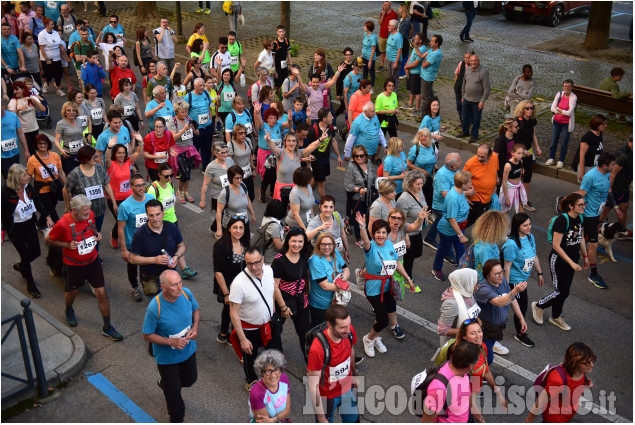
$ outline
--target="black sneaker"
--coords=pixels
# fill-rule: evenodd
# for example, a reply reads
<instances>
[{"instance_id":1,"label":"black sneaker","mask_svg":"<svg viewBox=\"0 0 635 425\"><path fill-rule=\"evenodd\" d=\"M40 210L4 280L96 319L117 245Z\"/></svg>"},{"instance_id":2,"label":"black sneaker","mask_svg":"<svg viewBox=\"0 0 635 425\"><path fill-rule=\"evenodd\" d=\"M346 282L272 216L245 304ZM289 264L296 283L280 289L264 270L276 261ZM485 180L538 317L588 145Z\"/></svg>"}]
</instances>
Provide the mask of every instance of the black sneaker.
<instances>
[{"instance_id":1,"label":"black sneaker","mask_svg":"<svg viewBox=\"0 0 635 425\"><path fill-rule=\"evenodd\" d=\"M27 284L27 290L32 298L40 298L41 296L41 294L37 287L35 283L31 283L33 284Z\"/></svg>"},{"instance_id":2,"label":"black sneaker","mask_svg":"<svg viewBox=\"0 0 635 425\"><path fill-rule=\"evenodd\" d=\"M519 342L523 345L530 348L534 347L535 343L528 337L527 333L521 333L515 335L514 339Z\"/></svg>"},{"instance_id":3,"label":"black sneaker","mask_svg":"<svg viewBox=\"0 0 635 425\"><path fill-rule=\"evenodd\" d=\"M78 323L74 313L74 309L70 309L65 311L66 324L70 327L76 327Z\"/></svg>"},{"instance_id":4,"label":"black sneaker","mask_svg":"<svg viewBox=\"0 0 635 425\"><path fill-rule=\"evenodd\" d=\"M458 264L454 255L450 254L449 253L446 257L445 255L444 261L449 264L456 267Z\"/></svg>"},{"instance_id":5,"label":"black sneaker","mask_svg":"<svg viewBox=\"0 0 635 425\"><path fill-rule=\"evenodd\" d=\"M259 191L259 201L262 203L266 203L266 197L265 190L264 192L261 188Z\"/></svg>"},{"instance_id":6,"label":"black sneaker","mask_svg":"<svg viewBox=\"0 0 635 425\"><path fill-rule=\"evenodd\" d=\"M223 335L220 333L218 333L216 340L218 343L223 344L232 345L229 339L230 335L228 334L230 333Z\"/></svg>"}]
</instances>

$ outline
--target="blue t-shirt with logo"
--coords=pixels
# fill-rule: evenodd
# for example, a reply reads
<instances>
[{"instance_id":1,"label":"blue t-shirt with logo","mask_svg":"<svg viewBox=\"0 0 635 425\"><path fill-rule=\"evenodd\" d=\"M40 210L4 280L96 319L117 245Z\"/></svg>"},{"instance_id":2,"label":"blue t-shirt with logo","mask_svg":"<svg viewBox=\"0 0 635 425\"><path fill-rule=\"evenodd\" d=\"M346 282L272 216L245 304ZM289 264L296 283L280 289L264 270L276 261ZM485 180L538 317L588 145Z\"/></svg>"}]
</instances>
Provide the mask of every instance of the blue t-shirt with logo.
<instances>
[{"instance_id":1,"label":"blue t-shirt with logo","mask_svg":"<svg viewBox=\"0 0 635 425\"><path fill-rule=\"evenodd\" d=\"M18 55L17 50L21 47L20 43L18 39L15 35L11 34L6 40L4 36L0 37L1 41L1 55L7 66L15 71L18 71L19 64L18 61ZM3 65L1 69L6 69Z\"/></svg>"},{"instance_id":2,"label":"blue t-shirt with logo","mask_svg":"<svg viewBox=\"0 0 635 425\"><path fill-rule=\"evenodd\" d=\"M187 288L183 288L183 293L172 303L165 300L162 293L152 299L147 308L143 325L142 333L147 334L156 334L168 338L184 337L187 333L193 324L192 316L195 311L199 309L199 305L193 296L191 290ZM152 344L154 356L157 364L173 364L180 363L190 358L196 351L196 340L190 340L182 350L176 349L166 345Z\"/></svg>"},{"instance_id":3,"label":"blue t-shirt with logo","mask_svg":"<svg viewBox=\"0 0 635 425\"><path fill-rule=\"evenodd\" d=\"M356 138L354 145L363 145L366 149L369 155L373 155L376 153L379 142L380 142L379 138L380 124L377 116L375 116L369 120L364 113L360 113L358 117L354 120L350 130L350 134L354 135Z\"/></svg>"},{"instance_id":4,"label":"blue t-shirt with logo","mask_svg":"<svg viewBox=\"0 0 635 425\"><path fill-rule=\"evenodd\" d=\"M361 82L362 76L358 74L357 76L351 72L344 78L343 88L349 88L349 91L347 93L347 100L350 102L351 95L358 90Z\"/></svg>"},{"instance_id":5,"label":"blue t-shirt with logo","mask_svg":"<svg viewBox=\"0 0 635 425\"><path fill-rule=\"evenodd\" d=\"M415 166L423 169L431 175L436 164L438 156L438 150L434 149L436 148L433 142L430 147L425 147L421 145L416 145L411 148L408 154L408 160L412 161ZM419 148L419 151L417 155L417 148Z\"/></svg>"},{"instance_id":6,"label":"blue t-shirt with logo","mask_svg":"<svg viewBox=\"0 0 635 425\"><path fill-rule=\"evenodd\" d=\"M446 166L442 166L434 176L433 189L433 198L432 209L438 210L442 210L445 198L442 194L442 192L449 192L454 186L454 176L456 172L451 170Z\"/></svg>"},{"instance_id":7,"label":"blue t-shirt with logo","mask_svg":"<svg viewBox=\"0 0 635 425\"><path fill-rule=\"evenodd\" d=\"M120 34L124 37L124 29L122 25L118 23L116 28L114 28L109 24L104 27L103 30L104 35L107 33L112 33L116 35Z\"/></svg>"},{"instance_id":8,"label":"blue t-shirt with logo","mask_svg":"<svg viewBox=\"0 0 635 425\"><path fill-rule=\"evenodd\" d=\"M392 155L388 155L384 158L383 163L383 170L389 172L389 176L397 176L408 170L407 169L407 159L405 153L400 152L399 158ZM396 190L397 195L402 192L402 179L394 180L392 181L397 184Z\"/></svg>"},{"instance_id":9,"label":"blue t-shirt with logo","mask_svg":"<svg viewBox=\"0 0 635 425\"><path fill-rule=\"evenodd\" d=\"M211 105L210 97L208 93L204 91L201 95L192 92L185 97L190 105L190 108L188 114L189 118L197 123L202 130L211 124L210 104Z\"/></svg>"},{"instance_id":10,"label":"blue t-shirt with logo","mask_svg":"<svg viewBox=\"0 0 635 425\"><path fill-rule=\"evenodd\" d=\"M365 252L366 268L368 274L377 276L390 274L396 270L396 264L398 260L398 256L391 241L386 240L383 247L379 245L372 239L370 250ZM367 296L376 296L381 294L382 281L378 279L368 279L365 285ZM386 280L383 292L390 291L390 284Z\"/></svg>"},{"instance_id":11,"label":"blue t-shirt with logo","mask_svg":"<svg viewBox=\"0 0 635 425\"><path fill-rule=\"evenodd\" d=\"M408 63L412 63L418 60L420 61L418 66L409 69L411 74L420 75L421 71L421 65L422 61L417 54L415 50L414 49L411 53ZM419 52L423 54L427 51L427 49L424 44L422 46L418 48Z\"/></svg>"},{"instance_id":12,"label":"blue t-shirt with logo","mask_svg":"<svg viewBox=\"0 0 635 425\"><path fill-rule=\"evenodd\" d=\"M311 256L309 260L309 270L311 278L310 284L311 284L309 295L309 305L315 308L325 310L331 305L335 292L325 290L318 284L326 279L330 283L334 282L334 278L344 270L346 264L338 251L335 249L333 250L335 258L332 257L330 261L324 257L317 255Z\"/></svg>"},{"instance_id":13,"label":"blue t-shirt with logo","mask_svg":"<svg viewBox=\"0 0 635 425\"><path fill-rule=\"evenodd\" d=\"M147 222L145 206L147 202L155 198L155 196L147 193L145 196L145 200L141 202L137 201L132 194L119 205L117 219L119 221L125 221L125 242L127 247L130 248L132 243L133 236L137 229Z\"/></svg>"},{"instance_id":14,"label":"blue t-shirt with logo","mask_svg":"<svg viewBox=\"0 0 635 425\"><path fill-rule=\"evenodd\" d=\"M154 130L154 120L158 117L163 117L166 121L167 125L168 120L174 116L174 109L172 104L170 100L166 99L165 102L165 106L157 111L153 117L149 121L149 126L151 130ZM145 112L149 111L157 107L160 104L153 98L146 106Z\"/></svg>"},{"instance_id":15,"label":"blue t-shirt with logo","mask_svg":"<svg viewBox=\"0 0 635 425\"><path fill-rule=\"evenodd\" d=\"M393 62L397 62L397 57L398 49L403 49L403 37L399 32L394 34L390 34L387 40L386 49L386 57L388 61Z\"/></svg>"},{"instance_id":16,"label":"blue t-shirt with logo","mask_svg":"<svg viewBox=\"0 0 635 425\"><path fill-rule=\"evenodd\" d=\"M377 39L376 34L372 33L369 35L365 34L363 39L362 54L363 59L369 60L372 53L372 47L375 46L375 53L372 60L375 60L377 56Z\"/></svg>"},{"instance_id":17,"label":"blue t-shirt with logo","mask_svg":"<svg viewBox=\"0 0 635 425\"><path fill-rule=\"evenodd\" d=\"M440 130L441 123L441 119L440 115L437 115L437 116L433 118L428 115L427 115L425 116L424 116L420 125L419 130L423 129L424 128L428 128L432 133L436 132Z\"/></svg>"},{"instance_id":18,"label":"blue t-shirt with logo","mask_svg":"<svg viewBox=\"0 0 635 425\"><path fill-rule=\"evenodd\" d=\"M442 52L440 48L436 50L430 49L426 58L426 61L430 63L427 68L422 68L421 73L421 78L429 82L435 81L441 63L442 57Z\"/></svg>"},{"instance_id":19,"label":"blue t-shirt with logo","mask_svg":"<svg viewBox=\"0 0 635 425\"><path fill-rule=\"evenodd\" d=\"M536 255L536 245L532 234L524 237L519 238L521 246L520 249L515 240L510 238L505 243L502 248L505 261L512 261L510 269L510 276L509 283L516 284L527 280L529 277L535 261Z\"/></svg>"},{"instance_id":20,"label":"blue t-shirt with logo","mask_svg":"<svg viewBox=\"0 0 635 425\"><path fill-rule=\"evenodd\" d=\"M606 203L607 196L610 188L610 173L603 174L595 167L584 175L580 188L586 192L584 198L586 206L583 216L586 217L598 217L601 213Z\"/></svg>"},{"instance_id":21,"label":"blue t-shirt with logo","mask_svg":"<svg viewBox=\"0 0 635 425\"><path fill-rule=\"evenodd\" d=\"M243 124L247 129L247 137L252 133L253 128L251 120L251 116L245 109L242 114L238 114L234 109L233 113L234 111L235 120L231 113L228 114L225 120L225 126L226 132L232 133L233 129L236 124Z\"/></svg>"},{"instance_id":22,"label":"blue t-shirt with logo","mask_svg":"<svg viewBox=\"0 0 635 425\"><path fill-rule=\"evenodd\" d=\"M120 128L119 133L116 134L112 132L110 127L102 132L98 137L95 147L96 151L101 151L103 156L102 160L105 165L105 153L107 149L109 143L109 139L114 136L118 137L117 138L117 144L124 145L128 150L127 154L131 156L130 147L131 137L129 131L125 125L122 125Z\"/></svg>"},{"instance_id":23,"label":"blue t-shirt with logo","mask_svg":"<svg viewBox=\"0 0 635 425\"><path fill-rule=\"evenodd\" d=\"M456 233L448 221L450 218L454 218L457 223L467 220L469 212L469 204L465 195L464 194L460 194L456 191L456 187L453 187L446 195L442 208L443 216L439 222L438 227L439 232L440 232L447 236L454 236Z\"/></svg>"},{"instance_id":24,"label":"blue t-shirt with logo","mask_svg":"<svg viewBox=\"0 0 635 425\"><path fill-rule=\"evenodd\" d=\"M0 158L13 158L20 153L18 146L19 146L19 142L17 134L17 129L21 127L18 117L15 113L9 111L5 111L5 115L1 119L1 139Z\"/></svg>"}]
</instances>

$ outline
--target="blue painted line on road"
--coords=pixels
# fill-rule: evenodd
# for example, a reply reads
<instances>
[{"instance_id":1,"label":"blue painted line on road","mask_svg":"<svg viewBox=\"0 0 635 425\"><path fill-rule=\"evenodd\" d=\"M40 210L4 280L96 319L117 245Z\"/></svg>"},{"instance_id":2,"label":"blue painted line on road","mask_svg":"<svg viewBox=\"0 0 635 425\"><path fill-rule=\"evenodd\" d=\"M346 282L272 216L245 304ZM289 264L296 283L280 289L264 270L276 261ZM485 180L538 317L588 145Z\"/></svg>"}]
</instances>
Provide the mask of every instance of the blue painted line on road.
<instances>
[{"instance_id":1,"label":"blue painted line on road","mask_svg":"<svg viewBox=\"0 0 635 425\"><path fill-rule=\"evenodd\" d=\"M588 25L588 21L587 21L577 24L562 28L561 29L565 30L569 30L569 29L584 25Z\"/></svg>"},{"instance_id":2,"label":"blue painted line on road","mask_svg":"<svg viewBox=\"0 0 635 425\"><path fill-rule=\"evenodd\" d=\"M128 415L137 423L156 423L157 421L145 412L124 394L102 375L98 373L88 377L87 380L98 389L115 404Z\"/></svg>"},{"instance_id":3,"label":"blue painted line on road","mask_svg":"<svg viewBox=\"0 0 635 425\"><path fill-rule=\"evenodd\" d=\"M615 259L623 261L631 264L633 263L633 259L617 254L614 251L614 255ZM541 232L546 234L547 233L547 229L543 228L532 223L532 230L535 229ZM598 246L598 251L606 253L606 252L602 246Z\"/></svg>"}]
</instances>

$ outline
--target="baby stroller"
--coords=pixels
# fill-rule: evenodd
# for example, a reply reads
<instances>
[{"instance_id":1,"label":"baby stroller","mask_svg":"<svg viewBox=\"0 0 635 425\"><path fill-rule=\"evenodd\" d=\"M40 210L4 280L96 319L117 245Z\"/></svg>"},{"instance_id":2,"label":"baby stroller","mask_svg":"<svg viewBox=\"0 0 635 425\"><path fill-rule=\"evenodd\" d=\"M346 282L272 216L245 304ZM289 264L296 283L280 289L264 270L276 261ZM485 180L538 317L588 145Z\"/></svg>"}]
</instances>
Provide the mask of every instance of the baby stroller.
<instances>
[{"instance_id":1,"label":"baby stroller","mask_svg":"<svg viewBox=\"0 0 635 425\"><path fill-rule=\"evenodd\" d=\"M37 83L33 76L27 73L26 76L23 72L15 81L23 81L25 77L29 77L30 76L33 81L34 90L36 89L41 100L42 105L46 107L45 111L41 112L36 110L36 120L40 123L45 122L47 129L52 129L52 119L49 113L49 108L48 101L44 97L41 92L41 87Z\"/></svg>"}]
</instances>

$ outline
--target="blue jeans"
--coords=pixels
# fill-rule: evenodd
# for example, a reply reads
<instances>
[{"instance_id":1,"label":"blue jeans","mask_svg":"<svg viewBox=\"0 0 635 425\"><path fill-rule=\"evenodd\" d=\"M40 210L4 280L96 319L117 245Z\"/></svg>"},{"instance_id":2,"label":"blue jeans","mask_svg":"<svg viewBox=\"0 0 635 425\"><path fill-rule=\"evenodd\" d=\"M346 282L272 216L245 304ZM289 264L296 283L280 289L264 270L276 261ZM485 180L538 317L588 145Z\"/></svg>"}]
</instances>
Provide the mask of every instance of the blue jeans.
<instances>
[{"instance_id":1,"label":"blue jeans","mask_svg":"<svg viewBox=\"0 0 635 425\"><path fill-rule=\"evenodd\" d=\"M552 137L549 158L551 159L555 159L555 157L558 145L559 138L561 142L561 148L559 157L559 161L564 161L566 156L570 134L571 134L568 130L568 123L564 124L557 123L556 121L553 121L552 132Z\"/></svg>"},{"instance_id":2,"label":"blue jeans","mask_svg":"<svg viewBox=\"0 0 635 425\"><path fill-rule=\"evenodd\" d=\"M488 339L484 339L483 341L485 344L487 348L487 361L490 366L493 361L493 357L494 353L493 351L493 347L496 341Z\"/></svg>"},{"instance_id":3,"label":"blue jeans","mask_svg":"<svg viewBox=\"0 0 635 425\"><path fill-rule=\"evenodd\" d=\"M465 11L466 20L467 20L466 24L462 30L460 34L461 37L465 39L466 38L470 38L470 30L473 23L474 19L477 14L477 13L476 9L472 11Z\"/></svg>"},{"instance_id":4,"label":"blue jeans","mask_svg":"<svg viewBox=\"0 0 635 425\"><path fill-rule=\"evenodd\" d=\"M407 40L404 40L404 45L402 49L402 57L401 64L399 70L399 76L401 77L406 75L405 68L406 62L408 61L409 53L409 45Z\"/></svg>"},{"instance_id":5,"label":"blue jeans","mask_svg":"<svg viewBox=\"0 0 635 425\"><path fill-rule=\"evenodd\" d=\"M472 137L477 139L478 137L481 121L482 113L482 109L479 109L478 106L479 102L471 102L464 99L462 105L462 130L463 134L468 134ZM472 124L472 129L470 134L470 126Z\"/></svg>"},{"instance_id":6,"label":"blue jeans","mask_svg":"<svg viewBox=\"0 0 635 425\"><path fill-rule=\"evenodd\" d=\"M462 256L465 250L464 246L460 241L458 235L454 234L449 236L439 232L440 240L437 252L434 260L433 267L434 270L442 270L443 262L445 257L450 251L451 246L453 246L456 254L456 261L458 262Z\"/></svg>"},{"instance_id":7,"label":"blue jeans","mask_svg":"<svg viewBox=\"0 0 635 425\"><path fill-rule=\"evenodd\" d=\"M348 392L332 399L323 399L323 407L326 407L326 417L329 422L333 424L334 418L335 410L339 408L339 412L343 423L352 423L359 422L359 411L357 405L357 397L352 387Z\"/></svg>"}]
</instances>

